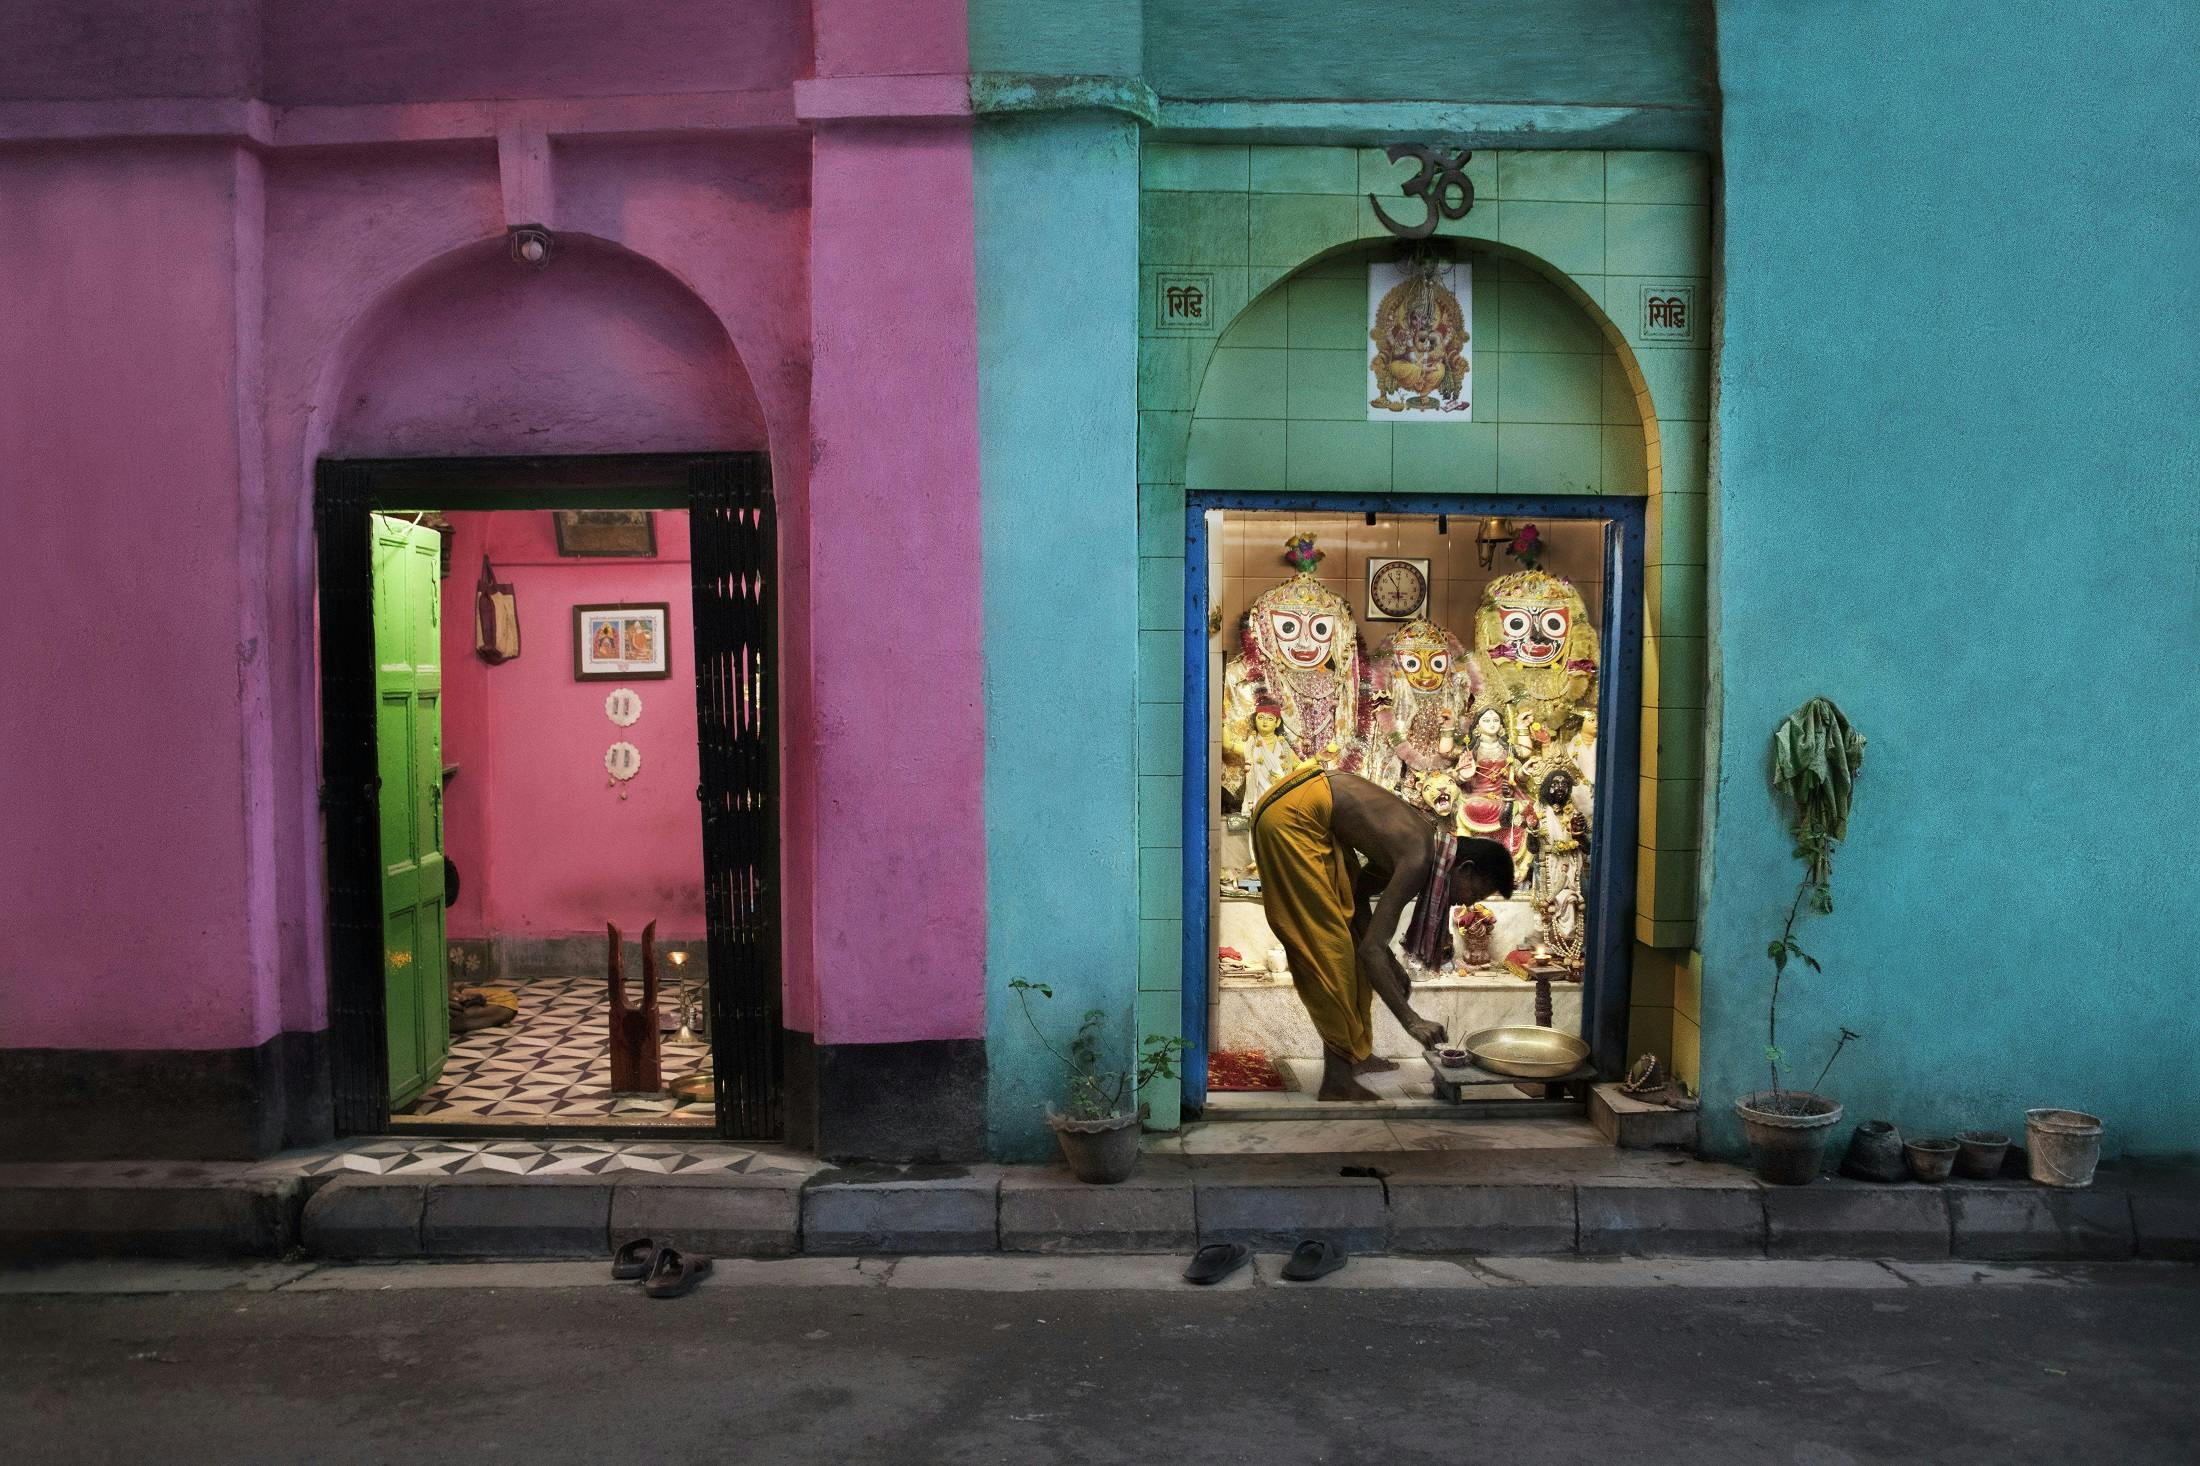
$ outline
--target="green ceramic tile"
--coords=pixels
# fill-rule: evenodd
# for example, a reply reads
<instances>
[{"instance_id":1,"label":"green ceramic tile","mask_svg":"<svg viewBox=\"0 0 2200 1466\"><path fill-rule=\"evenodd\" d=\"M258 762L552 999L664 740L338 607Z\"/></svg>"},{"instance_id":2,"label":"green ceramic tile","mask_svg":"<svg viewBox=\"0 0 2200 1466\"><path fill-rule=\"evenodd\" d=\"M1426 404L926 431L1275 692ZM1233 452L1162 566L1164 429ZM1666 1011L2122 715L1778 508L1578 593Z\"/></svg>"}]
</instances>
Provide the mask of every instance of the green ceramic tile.
<instances>
[{"instance_id":1,"label":"green ceramic tile","mask_svg":"<svg viewBox=\"0 0 2200 1466\"><path fill-rule=\"evenodd\" d=\"M1162 556L1182 559L1185 552L1185 491L1181 484L1144 483L1139 486L1139 551L1142 556Z\"/></svg>"},{"instance_id":2,"label":"green ceramic tile","mask_svg":"<svg viewBox=\"0 0 2200 1466\"><path fill-rule=\"evenodd\" d=\"M1146 142L1140 155L1141 189L1165 191L1244 191L1248 185L1248 148L1242 145L1215 145Z\"/></svg>"},{"instance_id":3,"label":"green ceramic tile","mask_svg":"<svg viewBox=\"0 0 2200 1466\"><path fill-rule=\"evenodd\" d=\"M1602 431L1601 486L1604 493L1623 495L1647 494L1647 445L1641 427L1632 426L1605 426Z\"/></svg>"},{"instance_id":4,"label":"green ceramic tile","mask_svg":"<svg viewBox=\"0 0 2200 1466\"><path fill-rule=\"evenodd\" d=\"M1676 965L1675 1000L1676 1010L1681 1013L1692 1023L1701 1023L1702 959L1700 952L1690 951L1682 954Z\"/></svg>"},{"instance_id":5,"label":"green ceramic tile","mask_svg":"<svg viewBox=\"0 0 2200 1466\"><path fill-rule=\"evenodd\" d=\"M1185 680L1184 672L1185 638L1181 631L1142 631L1137 633L1138 655L1138 691L1141 702L1181 705Z\"/></svg>"},{"instance_id":6,"label":"green ceramic tile","mask_svg":"<svg viewBox=\"0 0 2200 1466\"><path fill-rule=\"evenodd\" d=\"M1358 190L1358 154L1356 149L1313 146L1255 146L1250 151L1250 188L1256 192L1327 194L1356 194Z\"/></svg>"},{"instance_id":7,"label":"green ceramic tile","mask_svg":"<svg viewBox=\"0 0 2200 1466\"><path fill-rule=\"evenodd\" d=\"M1361 251L1343 251L1323 257L1294 271L1293 279L1357 279L1364 285L1367 263L1367 256Z\"/></svg>"},{"instance_id":8,"label":"green ceramic tile","mask_svg":"<svg viewBox=\"0 0 2200 1466\"><path fill-rule=\"evenodd\" d=\"M1288 284L1289 314L1288 343L1294 347L1358 351L1367 338L1368 290L1364 269L1353 279L1295 279Z\"/></svg>"},{"instance_id":9,"label":"green ceramic tile","mask_svg":"<svg viewBox=\"0 0 2200 1466\"><path fill-rule=\"evenodd\" d=\"M1393 490L1399 493L1494 493L1497 489L1497 452L1498 424L1491 420L1459 423L1417 421L1398 423L1393 430L1392 467Z\"/></svg>"},{"instance_id":10,"label":"green ceramic tile","mask_svg":"<svg viewBox=\"0 0 2200 1466\"><path fill-rule=\"evenodd\" d=\"M1498 281L1494 287L1499 306L1499 344L1506 352L1553 352L1609 354L1611 348L1602 330L1578 304L1549 283Z\"/></svg>"},{"instance_id":11,"label":"green ceramic tile","mask_svg":"<svg viewBox=\"0 0 2200 1466\"><path fill-rule=\"evenodd\" d=\"M1602 201L1605 196L1605 161L1602 152L1565 150L1513 150L1499 155L1498 192L1505 201Z\"/></svg>"},{"instance_id":12,"label":"green ceramic tile","mask_svg":"<svg viewBox=\"0 0 2200 1466\"><path fill-rule=\"evenodd\" d=\"M1469 357L1471 419L1494 424L1503 420L1503 355L1495 350L1474 350Z\"/></svg>"},{"instance_id":13,"label":"green ceramic tile","mask_svg":"<svg viewBox=\"0 0 2200 1466\"><path fill-rule=\"evenodd\" d=\"M1637 353L1638 364L1650 392L1654 411L1662 425L1668 422L1706 422L1708 412L1708 353L1701 349L1643 349Z\"/></svg>"},{"instance_id":14,"label":"green ceramic tile","mask_svg":"<svg viewBox=\"0 0 2200 1466\"><path fill-rule=\"evenodd\" d=\"M1469 329L1472 349L1493 351L1502 348L1501 331L1499 281L1492 259L1485 255L1473 262L1470 272Z\"/></svg>"},{"instance_id":15,"label":"green ceramic tile","mask_svg":"<svg viewBox=\"0 0 2200 1466\"><path fill-rule=\"evenodd\" d=\"M1645 1004L1637 998L1630 1005L1626 1040L1628 1063L1643 1053L1657 1054L1662 1062L1671 1051L1673 1010L1669 1004ZM1639 980L1641 968L1638 962L1635 975Z\"/></svg>"},{"instance_id":16,"label":"green ceramic tile","mask_svg":"<svg viewBox=\"0 0 2200 1466\"><path fill-rule=\"evenodd\" d=\"M1650 623L1645 629L1647 634L1663 637L1702 637L1705 633L1706 567L1700 564L1677 563L1646 566L1644 577L1644 592L1650 607Z\"/></svg>"},{"instance_id":17,"label":"green ceramic tile","mask_svg":"<svg viewBox=\"0 0 2200 1466\"><path fill-rule=\"evenodd\" d=\"M1255 194L1249 196L1249 263L1296 268L1320 253L1356 238L1357 209L1355 196L1328 194Z\"/></svg>"},{"instance_id":18,"label":"green ceramic tile","mask_svg":"<svg viewBox=\"0 0 2200 1466\"><path fill-rule=\"evenodd\" d=\"M1500 491L1510 494L1577 493L1598 491L1601 470L1601 427L1589 425L1515 423L1508 418L1499 423L1498 450L1498 479ZM1508 381L1505 400L1509 411L1511 388Z\"/></svg>"},{"instance_id":19,"label":"green ceramic tile","mask_svg":"<svg viewBox=\"0 0 2200 1466\"><path fill-rule=\"evenodd\" d=\"M1142 266L1140 272L1140 334L1145 338L1186 336L1214 339L1225 333L1243 310L1248 296L1249 269L1241 265L1197 265L1189 266ZM1205 278L1204 305L1206 325L1184 329L1164 328L1162 312L1157 308L1163 276L1178 277L1188 273Z\"/></svg>"},{"instance_id":20,"label":"green ceramic tile","mask_svg":"<svg viewBox=\"0 0 2200 1466\"><path fill-rule=\"evenodd\" d=\"M1179 848L1141 848L1139 855L1139 876L1141 915L1163 917L1181 917L1182 854Z\"/></svg>"},{"instance_id":21,"label":"green ceramic tile","mask_svg":"<svg viewBox=\"0 0 2200 1466\"><path fill-rule=\"evenodd\" d=\"M1142 1131L1146 1133L1173 1133L1182 1125L1182 1078L1157 1078L1141 1091L1144 1108ZM1693 1084L1695 1074L1691 1069L1689 1078Z\"/></svg>"},{"instance_id":22,"label":"green ceramic tile","mask_svg":"<svg viewBox=\"0 0 2200 1466\"><path fill-rule=\"evenodd\" d=\"M1210 336L1147 336L1141 339L1139 350L1139 405L1153 410L1187 410L1192 407L1216 341Z\"/></svg>"},{"instance_id":23,"label":"green ceramic tile","mask_svg":"<svg viewBox=\"0 0 2200 1466\"><path fill-rule=\"evenodd\" d=\"M1646 706L1642 711L1640 773L1654 778L1699 779L1704 776L1704 714L1700 708Z\"/></svg>"},{"instance_id":24,"label":"green ceramic tile","mask_svg":"<svg viewBox=\"0 0 2200 1466\"><path fill-rule=\"evenodd\" d=\"M1289 350L1288 416L1295 419L1366 422L1370 390L1368 354L1357 350Z\"/></svg>"},{"instance_id":25,"label":"green ceramic tile","mask_svg":"<svg viewBox=\"0 0 2200 1466\"><path fill-rule=\"evenodd\" d=\"M1656 895L1654 904L1647 908L1655 920L1690 920L1696 915L1696 890L1697 852L1692 849L1665 848L1654 851Z\"/></svg>"},{"instance_id":26,"label":"green ceramic tile","mask_svg":"<svg viewBox=\"0 0 2200 1466\"><path fill-rule=\"evenodd\" d=\"M1387 492L1391 487L1391 423L1374 422L1292 422L1287 425L1286 488L1299 491L1344 492Z\"/></svg>"},{"instance_id":27,"label":"green ceramic tile","mask_svg":"<svg viewBox=\"0 0 2200 1466\"><path fill-rule=\"evenodd\" d=\"M1709 196L1709 161L1704 155L1656 152L1614 152L1605 153L1605 199L1612 203L1706 204Z\"/></svg>"},{"instance_id":28,"label":"green ceramic tile","mask_svg":"<svg viewBox=\"0 0 2200 1466\"><path fill-rule=\"evenodd\" d=\"M1185 436L1192 422L1192 414L1184 411L1141 411L1139 415L1138 474L1140 482L1182 483L1183 478Z\"/></svg>"},{"instance_id":29,"label":"green ceramic tile","mask_svg":"<svg viewBox=\"0 0 2200 1466\"><path fill-rule=\"evenodd\" d=\"M1141 196L1140 261L1143 266L1247 265L1247 195L1243 193L1187 192L1149 192Z\"/></svg>"},{"instance_id":30,"label":"green ceramic tile","mask_svg":"<svg viewBox=\"0 0 2200 1466\"><path fill-rule=\"evenodd\" d=\"M1138 837L1141 850L1176 847L1182 844L1183 816L1183 782L1181 776L1139 776L1138 781Z\"/></svg>"},{"instance_id":31,"label":"green ceramic tile","mask_svg":"<svg viewBox=\"0 0 2200 1466\"><path fill-rule=\"evenodd\" d=\"M1659 425L1659 454L1662 486L1669 493L1707 493L1708 423L1675 421ZM1705 543L1700 535L1692 543Z\"/></svg>"},{"instance_id":32,"label":"green ceramic tile","mask_svg":"<svg viewBox=\"0 0 2200 1466\"><path fill-rule=\"evenodd\" d=\"M1704 277L1709 275L1709 234L1708 209L1702 206L1662 204L1616 204L1607 206L1604 274L1615 275L1647 275Z\"/></svg>"},{"instance_id":33,"label":"green ceramic tile","mask_svg":"<svg viewBox=\"0 0 2200 1466\"><path fill-rule=\"evenodd\" d=\"M1143 703L1139 705L1137 721L1137 769L1140 774L1165 775L1182 773L1184 724L1182 704Z\"/></svg>"},{"instance_id":34,"label":"green ceramic tile","mask_svg":"<svg viewBox=\"0 0 2200 1466\"><path fill-rule=\"evenodd\" d=\"M1183 630L1186 611L1185 567L1182 558L1141 557L1139 564L1138 591L1138 625L1140 630Z\"/></svg>"},{"instance_id":35,"label":"green ceramic tile","mask_svg":"<svg viewBox=\"0 0 2200 1466\"><path fill-rule=\"evenodd\" d=\"M1662 852L1698 849L1700 844L1699 835L1702 792L1702 783L1696 780L1662 779L1655 782L1655 806L1645 805L1645 841Z\"/></svg>"},{"instance_id":36,"label":"green ceramic tile","mask_svg":"<svg viewBox=\"0 0 2200 1466\"><path fill-rule=\"evenodd\" d=\"M1198 390L1197 410L1201 417L1279 419L1286 416L1288 351L1271 348L1223 348L1217 349Z\"/></svg>"},{"instance_id":37,"label":"green ceramic tile","mask_svg":"<svg viewBox=\"0 0 2200 1466\"><path fill-rule=\"evenodd\" d=\"M1179 1035L1182 1017L1181 990L1180 985L1167 988L1142 989L1137 1000L1137 1029L1133 1040L1142 1047L1147 1035L1174 1037Z\"/></svg>"},{"instance_id":38,"label":"green ceramic tile","mask_svg":"<svg viewBox=\"0 0 2200 1466\"><path fill-rule=\"evenodd\" d=\"M1478 200L1470 212L1458 219L1439 217L1434 237L1440 240L1466 240L1495 241L1500 239L1505 211L1509 205L1493 197ZM1361 201L1363 230L1373 237L1382 237L1386 233L1374 218L1371 205L1364 197ZM1417 202L1404 207L1418 209ZM1398 217L1398 210L1391 210L1394 217Z\"/></svg>"},{"instance_id":39,"label":"green ceramic tile","mask_svg":"<svg viewBox=\"0 0 2200 1466\"><path fill-rule=\"evenodd\" d=\"M1578 276L1595 276L1605 273L1605 206L1592 203L1541 202L1507 202L1504 207L1499 240L1532 255L1555 270Z\"/></svg>"},{"instance_id":40,"label":"green ceramic tile","mask_svg":"<svg viewBox=\"0 0 2200 1466\"><path fill-rule=\"evenodd\" d=\"M1244 419L1212 419L1203 417L1193 420L1187 452L1184 481L1191 488L1205 490L1274 491L1286 487L1285 423Z\"/></svg>"},{"instance_id":41,"label":"green ceramic tile","mask_svg":"<svg viewBox=\"0 0 2200 1466\"><path fill-rule=\"evenodd\" d=\"M1647 536L1650 561L1661 565L1686 565L1702 566L1708 563L1707 517L1709 500L1706 495L1677 493L1667 489L1651 499Z\"/></svg>"},{"instance_id":42,"label":"green ceramic tile","mask_svg":"<svg viewBox=\"0 0 2200 1466\"><path fill-rule=\"evenodd\" d=\"M1228 326L1220 344L1227 347L1281 347L1287 344L1287 286L1268 290L1256 296Z\"/></svg>"},{"instance_id":43,"label":"green ceramic tile","mask_svg":"<svg viewBox=\"0 0 2200 1466\"><path fill-rule=\"evenodd\" d=\"M1691 947L1695 939L1695 923L1692 919L1665 921L1654 920L1639 910L1636 917L1635 939L1643 945L1659 949L1683 950ZM1680 1032L1685 1027L1689 1032L1694 1032L1694 1025L1683 1025L1676 1023L1676 1046L1680 1044ZM1691 1050L1691 1068L1685 1072L1693 1073L1693 1055Z\"/></svg>"},{"instance_id":44,"label":"green ceramic tile","mask_svg":"<svg viewBox=\"0 0 2200 1466\"><path fill-rule=\"evenodd\" d=\"M1139 984L1141 991L1160 991L1174 993L1180 991L1183 974L1182 920L1140 920Z\"/></svg>"},{"instance_id":45,"label":"green ceramic tile","mask_svg":"<svg viewBox=\"0 0 2200 1466\"><path fill-rule=\"evenodd\" d=\"M1699 708L1703 705L1705 644L1703 637L1646 637L1643 641L1643 701L1665 707L1679 706Z\"/></svg>"},{"instance_id":46,"label":"green ceramic tile","mask_svg":"<svg viewBox=\"0 0 2200 1466\"><path fill-rule=\"evenodd\" d=\"M1558 423L1598 425L1601 415L1601 359L1593 354L1517 353L1509 350L1491 355L1500 367L1504 384L1503 415L1504 423Z\"/></svg>"}]
</instances>

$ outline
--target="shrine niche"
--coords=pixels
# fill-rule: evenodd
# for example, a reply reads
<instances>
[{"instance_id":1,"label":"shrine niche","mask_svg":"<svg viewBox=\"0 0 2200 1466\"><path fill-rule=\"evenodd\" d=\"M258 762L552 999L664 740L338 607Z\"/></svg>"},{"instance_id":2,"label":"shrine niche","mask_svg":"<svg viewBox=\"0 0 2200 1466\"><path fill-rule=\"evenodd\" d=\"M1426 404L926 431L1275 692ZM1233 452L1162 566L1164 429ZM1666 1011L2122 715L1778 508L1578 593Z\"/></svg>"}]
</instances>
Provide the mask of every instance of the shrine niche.
<instances>
[{"instance_id":1,"label":"shrine niche","mask_svg":"<svg viewBox=\"0 0 2200 1466\"><path fill-rule=\"evenodd\" d=\"M1458 638L1432 621L1419 618L1400 627L1383 644L1372 661L1370 730L1363 774L1417 805L1444 814L1432 794L1448 788L1448 803L1456 804L1458 789L1455 777L1432 784L1432 776L1452 775L1465 745L1468 715L1481 686L1475 662Z\"/></svg>"},{"instance_id":2,"label":"shrine niche","mask_svg":"<svg viewBox=\"0 0 2200 1466\"><path fill-rule=\"evenodd\" d=\"M1249 793L1249 780L1258 780L1262 791L1283 773L1309 759L1328 768L1359 773L1363 759L1368 703L1364 682L1366 657L1350 606L1314 573L1325 556L1309 535L1286 540L1284 559L1295 575L1255 597L1243 621L1239 653L1225 664L1222 743L1224 791L1236 806L1249 812L1257 797ZM1251 762L1262 761L1257 775Z\"/></svg>"}]
</instances>

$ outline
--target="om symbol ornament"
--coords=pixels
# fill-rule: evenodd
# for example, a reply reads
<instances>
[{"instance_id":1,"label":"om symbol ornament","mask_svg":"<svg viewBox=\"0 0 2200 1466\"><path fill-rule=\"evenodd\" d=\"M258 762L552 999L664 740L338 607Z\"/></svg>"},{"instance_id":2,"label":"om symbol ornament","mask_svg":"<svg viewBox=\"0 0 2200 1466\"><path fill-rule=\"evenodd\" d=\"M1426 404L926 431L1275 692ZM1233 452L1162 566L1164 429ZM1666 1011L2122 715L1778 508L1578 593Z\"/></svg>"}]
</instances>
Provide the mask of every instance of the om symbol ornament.
<instances>
[{"instance_id":1,"label":"om symbol ornament","mask_svg":"<svg viewBox=\"0 0 2200 1466\"><path fill-rule=\"evenodd\" d=\"M1387 157L1394 163L1410 157L1421 164L1420 172L1401 185L1400 193L1421 198L1426 210L1424 219L1415 225L1403 225L1387 214L1374 194L1367 196L1379 221L1394 235L1411 240L1425 239L1432 234L1440 217L1457 221L1471 211L1475 200L1474 186L1463 170L1473 155L1469 150L1457 150L1447 159L1441 151L1421 144L1398 144L1387 149Z\"/></svg>"}]
</instances>

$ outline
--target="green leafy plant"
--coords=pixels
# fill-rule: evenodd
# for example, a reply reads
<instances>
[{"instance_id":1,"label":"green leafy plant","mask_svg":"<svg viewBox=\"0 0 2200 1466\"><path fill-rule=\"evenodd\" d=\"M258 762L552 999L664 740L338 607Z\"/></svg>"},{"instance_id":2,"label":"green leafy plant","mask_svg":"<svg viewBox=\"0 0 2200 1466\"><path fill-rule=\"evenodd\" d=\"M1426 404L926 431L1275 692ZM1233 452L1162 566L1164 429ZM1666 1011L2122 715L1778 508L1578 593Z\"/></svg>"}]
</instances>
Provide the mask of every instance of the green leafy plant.
<instances>
[{"instance_id":1,"label":"green leafy plant","mask_svg":"<svg viewBox=\"0 0 2200 1466\"><path fill-rule=\"evenodd\" d=\"M1069 1118L1082 1120L1105 1119L1127 1113L1127 1105L1152 1081L1177 1077L1176 1062L1187 1046L1183 1039L1149 1034L1144 1038L1134 1069L1102 1069L1100 1053L1102 1030L1108 1016L1103 1009L1087 1010L1065 1054L1049 1040L1029 1005L1033 993L1051 1001L1054 995L1049 985L1018 978L1010 981L1025 1017L1042 1046L1065 1067L1068 1077L1065 1111Z\"/></svg>"},{"instance_id":2,"label":"green leafy plant","mask_svg":"<svg viewBox=\"0 0 2200 1466\"><path fill-rule=\"evenodd\" d=\"M1834 910L1830 882L1834 853L1846 833L1856 776L1861 769L1866 741L1834 703L1822 697L1811 699L1777 725L1773 737L1772 784L1793 805L1794 854L1805 866L1780 935L1766 949L1774 971L1768 1014L1768 1039L1765 1052L1770 1070L1772 1104L1784 1104L1781 1069L1784 1056L1778 1041L1778 1005L1783 979L1792 961L1822 973L1821 964L1802 947L1794 933L1805 908L1822 916ZM1844 1046L1862 1036L1843 1026L1831 1056L1812 1087L1821 1082Z\"/></svg>"}]
</instances>

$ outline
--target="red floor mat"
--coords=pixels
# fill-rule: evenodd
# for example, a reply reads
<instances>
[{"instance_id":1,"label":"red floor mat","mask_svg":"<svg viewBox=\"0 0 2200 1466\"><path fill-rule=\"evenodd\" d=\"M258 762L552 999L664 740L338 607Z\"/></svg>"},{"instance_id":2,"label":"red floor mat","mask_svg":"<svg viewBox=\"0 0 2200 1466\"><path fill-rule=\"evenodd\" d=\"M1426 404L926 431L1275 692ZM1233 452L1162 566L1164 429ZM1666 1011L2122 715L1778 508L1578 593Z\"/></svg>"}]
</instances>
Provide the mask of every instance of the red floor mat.
<instances>
[{"instance_id":1,"label":"red floor mat","mask_svg":"<svg viewBox=\"0 0 2200 1466\"><path fill-rule=\"evenodd\" d=\"M1208 1087L1210 1091L1283 1091L1287 1085L1263 1049L1211 1052L1208 1061Z\"/></svg>"}]
</instances>

